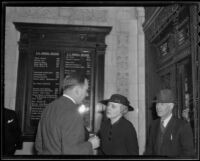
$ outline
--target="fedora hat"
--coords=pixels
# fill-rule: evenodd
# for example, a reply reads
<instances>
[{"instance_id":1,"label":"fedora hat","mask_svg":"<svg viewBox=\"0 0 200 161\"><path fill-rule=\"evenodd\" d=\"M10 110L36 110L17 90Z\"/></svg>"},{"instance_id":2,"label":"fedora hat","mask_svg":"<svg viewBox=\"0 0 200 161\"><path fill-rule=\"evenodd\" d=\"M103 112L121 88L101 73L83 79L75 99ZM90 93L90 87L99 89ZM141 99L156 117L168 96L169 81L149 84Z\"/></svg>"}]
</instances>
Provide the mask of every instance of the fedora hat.
<instances>
[{"instance_id":1,"label":"fedora hat","mask_svg":"<svg viewBox=\"0 0 200 161\"><path fill-rule=\"evenodd\" d=\"M109 98L111 99L108 99L100 101L100 103L105 104L103 105L107 105L109 103L107 102L111 102L118 103L124 105L128 107L128 111L133 111L134 109L131 105L130 107L130 103L126 97L122 95L118 94L114 94Z\"/></svg>"},{"instance_id":2,"label":"fedora hat","mask_svg":"<svg viewBox=\"0 0 200 161\"><path fill-rule=\"evenodd\" d=\"M156 97L156 98L157 99L152 102L161 103L175 103L175 98L174 94L171 89L163 89L161 90L160 90Z\"/></svg>"}]
</instances>

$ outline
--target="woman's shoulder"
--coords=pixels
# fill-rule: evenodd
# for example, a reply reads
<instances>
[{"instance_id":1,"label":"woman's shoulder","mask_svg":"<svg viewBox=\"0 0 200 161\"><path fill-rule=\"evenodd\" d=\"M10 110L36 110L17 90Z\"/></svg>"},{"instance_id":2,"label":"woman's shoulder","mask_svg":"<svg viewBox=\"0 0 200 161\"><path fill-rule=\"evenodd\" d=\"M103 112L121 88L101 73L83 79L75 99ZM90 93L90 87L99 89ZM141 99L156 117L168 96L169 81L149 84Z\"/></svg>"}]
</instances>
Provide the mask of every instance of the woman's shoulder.
<instances>
[{"instance_id":1,"label":"woman's shoulder","mask_svg":"<svg viewBox=\"0 0 200 161\"><path fill-rule=\"evenodd\" d=\"M132 121L130 121L124 117L122 117L121 120L122 125L125 127L134 127L134 125L130 122Z\"/></svg>"}]
</instances>

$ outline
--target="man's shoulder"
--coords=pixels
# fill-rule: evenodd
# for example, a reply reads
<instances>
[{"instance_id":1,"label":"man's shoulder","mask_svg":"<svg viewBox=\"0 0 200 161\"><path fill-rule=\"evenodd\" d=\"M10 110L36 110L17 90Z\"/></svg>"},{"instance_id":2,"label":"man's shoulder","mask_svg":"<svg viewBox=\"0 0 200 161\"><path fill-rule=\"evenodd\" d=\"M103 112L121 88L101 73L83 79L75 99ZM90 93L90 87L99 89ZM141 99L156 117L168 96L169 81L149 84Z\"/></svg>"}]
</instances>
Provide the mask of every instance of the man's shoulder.
<instances>
[{"instance_id":1,"label":"man's shoulder","mask_svg":"<svg viewBox=\"0 0 200 161\"><path fill-rule=\"evenodd\" d=\"M59 97L54 100L55 101L50 102L48 106L52 106L65 104L67 107L69 103L70 106L68 107L75 106L76 106L69 98L62 96Z\"/></svg>"},{"instance_id":2,"label":"man's shoulder","mask_svg":"<svg viewBox=\"0 0 200 161\"><path fill-rule=\"evenodd\" d=\"M132 122L127 119L123 117L122 117L120 121L121 122L120 125L123 129L132 129L130 130L134 129L135 131L135 128Z\"/></svg>"},{"instance_id":3,"label":"man's shoulder","mask_svg":"<svg viewBox=\"0 0 200 161\"><path fill-rule=\"evenodd\" d=\"M180 118L174 117L172 118L174 123L178 126L184 126L188 125L188 122L187 121Z\"/></svg>"},{"instance_id":4,"label":"man's shoulder","mask_svg":"<svg viewBox=\"0 0 200 161\"><path fill-rule=\"evenodd\" d=\"M152 122L150 124L150 129L154 129L157 128L160 123L160 118L156 118L158 119L152 120Z\"/></svg>"},{"instance_id":5,"label":"man's shoulder","mask_svg":"<svg viewBox=\"0 0 200 161\"><path fill-rule=\"evenodd\" d=\"M67 97L62 96L58 97L49 104L52 104L64 101L69 101L69 99Z\"/></svg>"},{"instance_id":6,"label":"man's shoulder","mask_svg":"<svg viewBox=\"0 0 200 161\"><path fill-rule=\"evenodd\" d=\"M57 98L53 101L48 104L45 108L43 112L43 113L47 113L47 111L52 111L49 113L54 113L56 115L60 115L61 118L61 115L72 115L76 109L76 106L78 105L76 105L69 99L63 96L62 96L58 98Z\"/></svg>"},{"instance_id":7,"label":"man's shoulder","mask_svg":"<svg viewBox=\"0 0 200 161\"><path fill-rule=\"evenodd\" d=\"M4 107L4 111L8 113L15 113L15 111L11 109L5 108Z\"/></svg>"},{"instance_id":8,"label":"man's shoulder","mask_svg":"<svg viewBox=\"0 0 200 161\"><path fill-rule=\"evenodd\" d=\"M4 113L5 117L16 117L16 115L17 115L15 111L7 108L4 108Z\"/></svg>"}]
</instances>

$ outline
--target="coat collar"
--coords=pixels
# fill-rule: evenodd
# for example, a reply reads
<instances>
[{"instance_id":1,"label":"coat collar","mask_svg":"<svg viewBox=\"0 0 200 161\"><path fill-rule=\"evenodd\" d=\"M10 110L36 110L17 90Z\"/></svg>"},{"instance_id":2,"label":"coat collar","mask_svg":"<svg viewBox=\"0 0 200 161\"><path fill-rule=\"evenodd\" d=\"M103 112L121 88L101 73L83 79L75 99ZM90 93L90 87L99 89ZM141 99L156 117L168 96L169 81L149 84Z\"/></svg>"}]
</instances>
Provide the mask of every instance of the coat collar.
<instances>
[{"instance_id":1,"label":"coat collar","mask_svg":"<svg viewBox=\"0 0 200 161\"><path fill-rule=\"evenodd\" d=\"M172 114L172 116L168 123L166 127L165 126L166 130L165 128L164 138L166 138L170 137L171 139L173 132L176 121L174 120L176 120L174 116ZM157 130L159 130L160 126L160 119L157 123Z\"/></svg>"}]
</instances>

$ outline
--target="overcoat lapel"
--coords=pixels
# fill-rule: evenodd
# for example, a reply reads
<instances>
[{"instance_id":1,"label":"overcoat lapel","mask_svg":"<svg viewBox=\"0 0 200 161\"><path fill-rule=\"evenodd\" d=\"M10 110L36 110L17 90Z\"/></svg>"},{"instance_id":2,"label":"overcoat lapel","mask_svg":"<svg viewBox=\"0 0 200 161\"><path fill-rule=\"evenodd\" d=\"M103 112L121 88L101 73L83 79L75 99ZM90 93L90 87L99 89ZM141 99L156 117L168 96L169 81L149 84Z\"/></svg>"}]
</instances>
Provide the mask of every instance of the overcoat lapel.
<instances>
[{"instance_id":1,"label":"overcoat lapel","mask_svg":"<svg viewBox=\"0 0 200 161\"><path fill-rule=\"evenodd\" d=\"M172 117L167 125L166 129L165 130L164 136L163 143L167 141L168 139L168 141L172 139L173 137L173 132L175 124L175 119L173 117L172 115Z\"/></svg>"}]
</instances>

